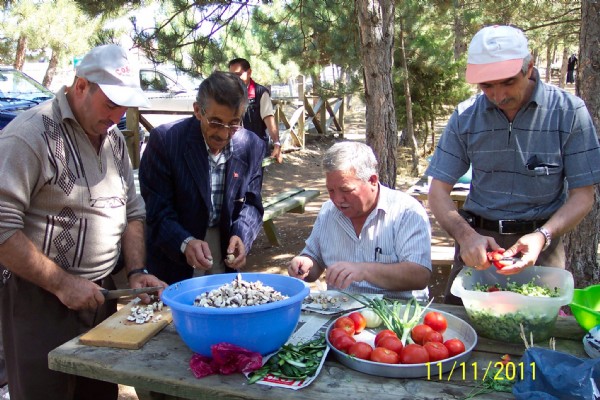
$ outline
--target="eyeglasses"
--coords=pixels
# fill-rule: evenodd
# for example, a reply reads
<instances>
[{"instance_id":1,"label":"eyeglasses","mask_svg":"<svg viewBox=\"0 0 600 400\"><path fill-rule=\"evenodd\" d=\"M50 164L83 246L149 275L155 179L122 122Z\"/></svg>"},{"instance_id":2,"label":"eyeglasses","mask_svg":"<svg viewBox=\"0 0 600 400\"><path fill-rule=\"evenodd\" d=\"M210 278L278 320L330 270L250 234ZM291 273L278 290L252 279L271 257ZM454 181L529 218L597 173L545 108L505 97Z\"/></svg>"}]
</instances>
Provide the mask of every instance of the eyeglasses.
<instances>
[{"instance_id":1,"label":"eyeglasses","mask_svg":"<svg viewBox=\"0 0 600 400\"><path fill-rule=\"evenodd\" d=\"M98 198L90 198L90 206L94 208L116 208L121 207L126 205L127 201L127 197L124 198L120 197L100 197Z\"/></svg>"},{"instance_id":2,"label":"eyeglasses","mask_svg":"<svg viewBox=\"0 0 600 400\"><path fill-rule=\"evenodd\" d=\"M227 129L230 134L231 134L235 133L241 129L242 129L242 125L229 125L225 124L215 121L211 121L207 119L208 125L210 128L219 130L222 129Z\"/></svg>"},{"instance_id":3,"label":"eyeglasses","mask_svg":"<svg viewBox=\"0 0 600 400\"><path fill-rule=\"evenodd\" d=\"M243 128L243 126L235 124L230 125L224 124L220 122L214 121L209 120L206 116L206 111L202 106L200 109L200 115L205 118L207 122L209 127L216 130L227 129L230 134L233 134Z\"/></svg>"}]
</instances>

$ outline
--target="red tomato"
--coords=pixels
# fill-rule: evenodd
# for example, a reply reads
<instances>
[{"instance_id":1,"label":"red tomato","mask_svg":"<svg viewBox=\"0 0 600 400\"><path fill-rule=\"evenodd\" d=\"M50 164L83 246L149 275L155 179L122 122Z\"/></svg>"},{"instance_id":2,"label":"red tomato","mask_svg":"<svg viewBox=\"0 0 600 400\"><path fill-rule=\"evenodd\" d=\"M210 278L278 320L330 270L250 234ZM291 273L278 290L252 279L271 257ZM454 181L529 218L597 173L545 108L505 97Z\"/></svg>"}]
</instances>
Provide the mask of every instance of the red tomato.
<instances>
[{"instance_id":1,"label":"red tomato","mask_svg":"<svg viewBox=\"0 0 600 400\"><path fill-rule=\"evenodd\" d=\"M376 348L378 345L379 341L383 338L387 336L390 336L397 337L397 335L394 331L387 329L380 331L376 336L374 341Z\"/></svg>"},{"instance_id":2,"label":"red tomato","mask_svg":"<svg viewBox=\"0 0 600 400\"><path fill-rule=\"evenodd\" d=\"M334 327L336 328L340 328L344 329L347 333L349 336L354 335L355 331L354 322L350 317L345 316L338 318L335 322Z\"/></svg>"},{"instance_id":3,"label":"red tomato","mask_svg":"<svg viewBox=\"0 0 600 400\"><path fill-rule=\"evenodd\" d=\"M463 342L459 339L455 338L448 340L444 342L444 344L447 348L449 352L449 356L452 357L461 353L465 352L465 346Z\"/></svg>"},{"instance_id":4,"label":"red tomato","mask_svg":"<svg viewBox=\"0 0 600 400\"><path fill-rule=\"evenodd\" d=\"M433 330L425 334L423 340L423 344L427 343L428 342L436 342L443 343L443 335L439 332Z\"/></svg>"},{"instance_id":5,"label":"red tomato","mask_svg":"<svg viewBox=\"0 0 600 400\"><path fill-rule=\"evenodd\" d=\"M362 314L361 313L357 311L358 312L353 312L348 315L349 318L353 320L354 324L355 332L357 334L361 333L365 328L366 326L366 320Z\"/></svg>"},{"instance_id":6,"label":"red tomato","mask_svg":"<svg viewBox=\"0 0 600 400\"><path fill-rule=\"evenodd\" d=\"M355 342L348 350L348 354L360 359L369 360L373 349L368 343L362 342Z\"/></svg>"},{"instance_id":7,"label":"red tomato","mask_svg":"<svg viewBox=\"0 0 600 400\"><path fill-rule=\"evenodd\" d=\"M445 317L440 313L435 311L431 311L426 314L424 318L424 324L430 326L433 330L441 333L442 335L446 331L447 327L447 321Z\"/></svg>"},{"instance_id":8,"label":"red tomato","mask_svg":"<svg viewBox=\"0 0 600 400\"><path fill-rule=\"evenodd\" d=\"M342 328L334 328L330 330L329 334L329 338L330 342L333 342L334 339L340 336L348 336L348 333Z\"/></svg>"},{"instance_id":9,"label":"red tomato","mask_svg":"<svg viewBox=\"0 0 600 400\"><path fill-rule=\"evenodd\" d=\"M332 343L333 346L337 349L345 353L347 353L349 349L356 341L352 336L346 335L344 336L340 336L335 339Z\"/></svg>"},{"instance_id":10,"label":"red tomato","mask_svg":"<svg viewBox=\"0 0 600 400\"><path fill-rule=\"evenodd\" d=\"M395 352L399 355L402 350L403 346L402 342L399 338L392 336L384 336L378 343L377 347L382 347Z\"/></svg>"},{"instance_id":11,"label":"red tomato","mask_svg":"<svg viewBox=\"0 0 600 400\"><path fill-rule=\"evenodd\" d=\"M417 364L429 362L429 355L427 351L423 346L416 344L407 344L403 349L400 355L400 362L403 364Z\"/></svg>"},{"instance_id":12,"label":"red tomato","mask_svg":"<svg viewBox=\"0 0 600 400\"><path fill-rule=\"evenodd\" d=\"M426 342L423 347L427 352L429 356L429 361L432 362L443 360L449 357L449 351L447 347L443 343L439 342Z\"/></svg>"},{"instance_id":13,"label":"red tomato","mask_svg":"<svg viewBox=\"0 0 600 400\"><path fill-rule=\"evenodd\" d=\"M411 333L411 337L415 343L419 344L423 344L423 340L425 335L433 330L430 326L423 324L419 324L421 325L417 325L412 329Z\"/></svg>"},{"instance_id":14,"label":"red tomato","mask_svg":"<svg viewBox=\"0 0 600 400\"><path fill-rule=\"evenodd\" d=\"M371 352L370 360L376 362L390 364L397 364L399 361L399 355L395 352L391 350L381 347L377 347Z\"/></svg>"}]
</instances>

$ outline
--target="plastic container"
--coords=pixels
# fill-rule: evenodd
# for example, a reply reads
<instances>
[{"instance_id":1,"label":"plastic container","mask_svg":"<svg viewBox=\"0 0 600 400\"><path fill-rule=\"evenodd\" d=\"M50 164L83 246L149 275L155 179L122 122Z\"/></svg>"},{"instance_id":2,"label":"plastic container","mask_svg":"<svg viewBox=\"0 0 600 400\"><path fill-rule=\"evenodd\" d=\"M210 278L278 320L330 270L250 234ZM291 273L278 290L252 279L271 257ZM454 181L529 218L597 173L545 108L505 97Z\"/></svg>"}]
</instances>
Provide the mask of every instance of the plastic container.
<instances>
[{"instance_id":1,"label":"plastic container","mask_svg":"<svg viewBox=\"0 0 600 400\"><path fill-rule=\"evenodd\" d=\"M547 339L551 336L561 306L569 304L573 296L574 286L572 274L565 270L557 268L535 266L527 268L519 274L507 276L495 273L496 269L492 267L482 271L469 268L463 268L455 280L451 288L452 294L462 298L464 306L473 326L479 335L492 339L513 343L523 343L520 334L520 323L529 341L531 332L535 343ZM514 282L518 284L525 284L531 282L538 285L546 285L551 289L558 288L559 297L534 297L506 291L484 292L471 290L477 283L489 285L498 284L505 288L508 282Z\"/></svg>"},{"instance_id":2,"label":"plastic container","mask_svg":"<svg viewBox=\"0 0 600 400\"><path fill-rule=\"evenodd\" d=\"M309 293L309 286L299 279L283 275L255 273L242 273L241 277L244 281L251 282L261 281L265 285L270 286L290 298L267 304L234 308L209 308L193 306L196 296L230 283L237 277L237 273L231 273L192 278L171 285L162 292L162 301L171 308L175 328L186 345L194 352L206 356L211 356L210 346L223 342L234 344L263 355L276 351L289 339L299 320L303 300Z\"/></svg>"},{"instance_id":3,"label":"plastic container","mask_svg":"<svg viewBox=\"0 0 600 400\"><path fill-rule=\"evenodd\" d=\"M600 285L593 285L583 289L575 289L572 301L570 307L573 314L580 326L586 331L588 331L600 324Z\"/></svg>"}]
</instances>

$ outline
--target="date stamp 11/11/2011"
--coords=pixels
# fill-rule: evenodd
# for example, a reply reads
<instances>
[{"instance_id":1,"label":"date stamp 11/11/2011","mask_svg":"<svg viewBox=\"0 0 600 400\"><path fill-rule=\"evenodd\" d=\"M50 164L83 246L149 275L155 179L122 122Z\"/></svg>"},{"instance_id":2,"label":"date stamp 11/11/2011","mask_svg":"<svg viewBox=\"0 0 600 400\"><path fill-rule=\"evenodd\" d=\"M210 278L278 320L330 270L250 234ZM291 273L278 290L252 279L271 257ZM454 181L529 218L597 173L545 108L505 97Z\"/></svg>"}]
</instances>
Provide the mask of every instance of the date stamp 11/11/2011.
<instances>
[{"instance_id":1,"label":"date stamp 11/11/2011","mask_svg":"<svg viewBox=\"0 0 600 400\"><path fill-rule=\"evenodd\" d=\"M531 379L535 381L536 373L536 368L535 361L525 365L523 362L501 361L495 362L491 361L486 365L481 365L476 361L470 363L464 362L454 363L447 376L443 372L441 362L436 362L427 363L427 380L449 381L453 378L465 381L468 380L477 381L489 379L496 381L508 381L521 380L525 378L527 374L531 373Z\"/></svg>"}]
</instances>

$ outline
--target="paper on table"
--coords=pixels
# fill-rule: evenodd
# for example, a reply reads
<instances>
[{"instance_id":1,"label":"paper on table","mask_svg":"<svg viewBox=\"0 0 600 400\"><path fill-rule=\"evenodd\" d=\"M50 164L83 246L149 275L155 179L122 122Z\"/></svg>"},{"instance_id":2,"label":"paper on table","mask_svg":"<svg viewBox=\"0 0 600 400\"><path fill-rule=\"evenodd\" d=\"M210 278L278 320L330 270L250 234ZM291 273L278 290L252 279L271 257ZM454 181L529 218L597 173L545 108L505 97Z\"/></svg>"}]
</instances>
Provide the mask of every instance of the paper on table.
<instances>
[{"instance_id":1,"label":"paper on table","mask_svg":"<svg viewBox=\"0 0 600 400\"><path fill-rule=\"evenodd\" d=\"M290 338L287 343L294 344L307 341L318 338L322 335L324 336L326 331L332 320L329 316L320 315L310 314L301 314L298 324L295 331ZM285 388L295 390L301 389L311 384L319 374L329 351L329 347L326 347L315 375L304 380L293 380L280 378L270 374L255 383L276 387ZM263 357L263 365L267 362L269 358L275 354ZM249 373L246 374L247 378Z\"/></svg>"}]
</instances>

